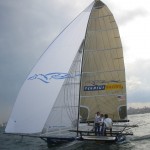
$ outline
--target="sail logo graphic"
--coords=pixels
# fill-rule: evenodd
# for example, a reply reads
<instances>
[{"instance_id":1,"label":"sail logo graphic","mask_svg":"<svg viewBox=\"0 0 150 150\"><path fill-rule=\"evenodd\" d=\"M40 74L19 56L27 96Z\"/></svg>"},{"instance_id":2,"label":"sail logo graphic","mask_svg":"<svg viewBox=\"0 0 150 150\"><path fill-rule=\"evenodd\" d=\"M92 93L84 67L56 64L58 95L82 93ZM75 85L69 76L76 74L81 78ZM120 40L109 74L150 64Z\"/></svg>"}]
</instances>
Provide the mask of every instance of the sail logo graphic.
<instances>
[{"instance_id":1,"label":"sail logo graphic","mask_svg":"<svg viewBox=\"0 0 150 150\"><path fill-rule=\"evenodd\" d=\"M119 95L117 97L119 102L120 101L125 101L126 100L126 96L124 95Z\"/></svg>"},{"instance_id":2,"label":"sail logo graphic","mask_svg":"<svg viewBox=\"0 0 150 150\"><path fill-rule=\"evenodd\" d=\"M105 87L106 90L114 90L123 89L123 85L121 84L107 84Z\"/></svg>"},{"instance_id":3,"label":"sail logo graphic","mask_svg":"<svg viewBox=\"0 0 150 150\"><path fill-rule=\"evenodd\" d=\"M84 91L94 91L101 90L105 90L105 85L97 85L95 86L84 86Z\"/></svg>"},{"instance_id":4,"label":"sail logo graphic","mask_svg":"<svg viewBox=\"0 0 150 150\"><path fill-rule=\"evenodd\" d=\"M98 85L88 86L84 86L84 91L93 91L106 90L119 90L123 89L123 85L121 84L104 84L102 85Z\"/></svg>"},{"instance_id":5,"label":"sail logo graphic","mask_svg":"<svg viewBox=\"0 0 150 150\"><path fill-rule=\"evenodd\" d=\"M80 74L71 74L67 73L53 72L55 73L41 74L36 74L28 78L27 80L36 80L37 79L45 83L50 83L50 80L53 79L59 80L60 79L74 78L80 76Z\"/></svg>"}]
</instances>

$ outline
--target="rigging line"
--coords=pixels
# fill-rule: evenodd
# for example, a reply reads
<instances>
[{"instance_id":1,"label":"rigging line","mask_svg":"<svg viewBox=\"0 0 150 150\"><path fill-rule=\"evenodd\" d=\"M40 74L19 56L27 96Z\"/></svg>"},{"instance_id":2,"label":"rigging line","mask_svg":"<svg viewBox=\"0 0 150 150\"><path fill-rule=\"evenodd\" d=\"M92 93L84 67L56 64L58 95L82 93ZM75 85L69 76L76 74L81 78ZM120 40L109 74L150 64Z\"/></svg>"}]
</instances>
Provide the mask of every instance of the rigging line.
<instances>
[{"instance_id":1,"label":"rigging line","mask_svg":"<svg viewBox=\"0 0 150 150\"><path fill-rule=\"evenodd\" d=\"M74 96L74 101L73 101L73 105L75 105L76 104L76 98L78 94L76 90L77 86L79 86L79 82L78 85L75 84L73 85L74 86L74 93L75 93L73 96ZM78 68L78 63L77 62L75 67L74 72L78 71L80 69ZM73 114L75 114L75 116L77 115L76 112L74 109ZM78 58L79 56L77 57ZM79 55L79 54L78 54ZM75 80L75 79L74 79ZM75 82L75 81L74 81Z\"/></svg>"},{"instance_id":2,"label":"rigging line","mask_svg":"<svg viewBox=\"0 0 150 150\"><path fill-rule=\"evenodd\" d=\"M45 127L47 131L49 129L50 122L53 121L55 117L52 115L54 107L55 106L58 100L58 98L60 94L60 91L45 123L43 130L44 130ZM60 90L61 91L61 90ZM43 132L43 131L42 132Z\"/></svg>"},{"instance_id":3,"label":"rigging line","mask_svg":"<svg viewBox=\"0 0 150 150\"><path fill-rule=\"evenodd\" d=\"M82 88L81 90L82 86L82 80L83 76L82 72L84 63L83 64L84 60L84 56L83 58L85 50L86 49L84 49L86 44L85 41L84 39L83 45L83 48L81 62L81 73L80 80L79 93L79 99L78 103L79 101L78 107L79 105L78 109L78 113L77 126L77 137L79 133L78 134L79 126L80 120L79 122L80 114L80 108L81 100L80 95L81 97L81 92ZM87 34L87 30L90 20L89 22L93 9L95 8L93 7L92 7L89 17L87 25L85 34L85 38L83 38L86 39Z\"/></svg>"},{"instance_id":4,"label":"rigging line","mask_svg":"<svg viewBox=\"0 0 150 150\"><path fill-rule=\"evenodd\" d=\"M80 59L80 63L77 63L75 71L77 70L79 73L81 69L81 55L82 54L78 53L78 59ZM78 83L78 90L74 84L75 90L76 95L74 95L75 98L74 103L76 103L76 99L78 99L79 95L79 89L78 91L79 87L79 80ZM82 44L83 46L83 44L83 40L79 50L84 48L83 47ZM76 113L78 112L76 110L75 113L77 115Z\"/></svg>"},{"instance_id":5,"label":"rigging line","mask_svg":"<svg viewBox=\"0 0 150 150\"><path fill-rule=\"evenodd\" d=\"M64 103L69 99L68 96L69 95L66 95L70 92L68 92L68 87L62 86L62 90L61 88L59 96L60 98L60 95L62 100L60 100L65 102ZM68 82L73 82L71 80L73 79L66 79L63 84L66 84ZM62 96L62 92L65 94L63 94L64 96L64 100L63 100L61 94ZM70 117L70 115L67 116L70 118L70 120L72 120L72 116L71 119ZM62 106L62 111L63 113L64 109ZM65 109L66 107L68 105L65 105ZM66 94L66 91L68 93ZM70 106L69 109L71 109ZM61 119L63 117L62 115ZM72 68L71 66L71 68L70 71ZM67 113L69 114L70 114L71 113ZM62 112L61 114L63 114ZM64 87L65 87L65 88L64 89ZM64 91L65 92L63 92L63 91ZM57 101L58 101L58 100L57 99ZM67 110L66 109L66 111L67 111Z\"/></svg>"},{"instance_id":6,"label":"rigging line","mask_svg":"<svg viewBox=\"0 0 150 150\"><path fill-rule=\"evenodd\" d=\"M76 93L77 95L76 90L76 86L77 85L73 84L73 92L74 90L73 94L74 92L73 96L71 92L71 94L73 98L72 103L74 105L75 105L76 99ZM74 116L75 115L76 117L76 111L73 109L71 109L73 117L72 115L72 117L73 121L75 119ZM75 66L75 71L73 72L75 72L77 68ZM75 77L74 80L73 82L75 82Z\"/></svg>"},{"instance_id":7,"label":"rigging line","mask_svg":"<svg viewBox=\"0 0 150 150\"><path fill-rule=\"evenodd\" d=\"M85 46L85 39L84 42L82 44L82 52L80 56L80 61L81 63L79 63L79 69L81 75L81 70L82 61L83 51L83 46ZM80 96L80 91L78 90L78 99L79 97L80 99L79 94ZM79 83L79 89L78 87L79 90L81 87L80 86L81 86ZM81 79L81 77L80 75L80 79ZM80 84L80 80L79 81Z\"/></svg>"},{"instance_id":8,"label":"rigging line","mask_svg":"<svg viewBox=\"0 0 150 150\"><path fill-rule=\"evenodd\" d=\"M78 106L71 106L67 105L69 106L63 105L65 106L57 106L53 107L53 109L56 108L54 109L61 108L67 108L71 107L72 108L76 108Z\"/></svg>"},{"instance_id":9,"label":"rigging line","mask_svg":"<svg viewBox=\"0 0 150 150\"><path fill-rule=\"evenodd\" d=\"M74 70L76 71L77 70L79 71L80 70L80 65L79 65L80 63L78 63L76 64L76 68ZM74 99L74 103L75 103L78 94L79 95L79 93L77 93L77 95L74 95L74 97L75 99ZM74 85L75 90L74 91L76 91L75 94L76 92L80 92L78 90L76 91L76 88L75 85ZM80 53L78 53L78 56L79 58L78 59L80 59ZM80 49L81 49L81 46L80 46ZM75 114L76 114L76 111L75 111ZM83 43L83 42L82 42ZM82 44L81 45L82 45ZM79 81L78 81L79 82ZM79 84L78 84L79 85Z\"/></svg>"},{"instance_id":10,"label":"rigging line","mask_svg":"<svg viewBox=\"0 0 150 150\"><path fill-rule=\"evenodd\" d=\"M73 117L74 119L73 114L76 114L76 111L73 109L69 109L68 111L68 115L69 115L71 120L74 120ZM72 99L72 102L71 100L72 104L74 103L75 105L76 99L76 95L77 94L71 95L72 93L71 91L70 95L69 94L67 98L68 100L69 102L70 100L69 101L70 96ZM70 71L75 72L77 70L78 71L79 70L78 65L78 63L74 63L74 66L71 67ZM74 94L75 93L76 93L76 85L74 85L73 88L67 90L70 91L68 90L72 90ZM81 56L80 55L78 52L75 58L75 60L80 58L77 58ZM73 81L77 79L72 79L71 83L72 82L75 82ZM66 92L68 93L70 92Z\"/></svg>"},{"instance_id":11,"label":"rigging line","mask_svg":"<svg viewBox=\"0 0 150 150\"><path fill-rule=\"evenodd\" d=\"M33 70L33 69L38 62L39 62L43 55L45 55L45 54L49 48L58 38L72 23L84 12L85 12L86 9L91 5L92 5L93 2L81 12L66 26L55 38L48 46L43 53L38 59L36 64L30 69ZM30 72L31 72L31 71L30 70Z\"/></svg>"},{"instance_id":12,"label":"rigging line","mask_svg":"<svg viewBox=\"0 0 150 150\"><path fill-rule=\"evenodd\" d=\"M64 88L63 88L63 85L56 99L56 102L55 102L53 107L52 110L54 110L54 108L58 102L58 100L60 98L61 102L63 101L62 96L61 96ZM54 120L55 117L52 117L50 114L46 122L49 120L51 121ZM66 79L63 84L66 83ZM63 108L62 108L62 111L63 111ZM61 119L61 122L62 122L62 119ZM62 112L61 114L63 114ZM45 124L45 125L47 125ZM51 113L50 113L51 114ZM62 117L61 117L62 118Z\"/></svg>"},{"instance_id":13,"label":"rigging line","mask_svg":"<svg viewBox=\"0 0 150 150\"><path fill-rule=\"evenodd\" d=\"M72 116L72 110L70 106L72 105L73 98L75 98L71 95L71 91L69 90L73 90L74 92L74 89L72 87L66 86L64 96L65 96L64 100L65 106L69 105L69 108L68 106L66 110L68 115L68 116L72 122L73 119ZM72 79L73 81L72 77L71 79L67 79L66 81L67 83L72 82L73 82ZM71 72L72 68L72 65L71 67L69 72Z\"/></svg>"},{"instance_id":14,"label":"rigging line","mask_svg":"<svg viewBox=\"0 0 150 150\"><path fill-rule=\"evenodd\" d=\"M70 105L74 105L75 98L74 95L76 94L71 95L73 94L71 93L75 93L75 84L74 84L69 88L68 86L69 89L67 90L71 92L70 93L68 92L69 93L68 96L68 100L69 102L71 98L72 99L70 103ZM73 113L74 115L74 109L71 109L71 108L67 111L71 112L69 114L72 121L74 120ZM72 71L75 72L76 68L77 67L73 66ZM71 82L74 82L75 79L74 78L69 80L71 80ZM76 59L76 58L75 57L75 59ZM72 92L72 91L73 91L74 92Z\"/></svg>"},{"instance_id":15,"label":"rigging line","mask_svg":"<svg viewBox=\"0 0 150 150\"><path fill-rule=\"evenodd\" d=\"M132 128L139 127L135 125L135 126L130 127L126 127L125 132L127 130L131 130Z\"/></svg>"},{"instance_id":16,"label":"rigging line","mask_svg":"<svg viewBox=\"0 0 150 150\"><path fill-rule=\"evenodd\" d=\"M73 89L74 93L73 91L74 94L72 95L72 92L70 96L72 96L73 99L72 102L73 105L75 105L76 97L76 86L77 85L73 84ZM72 118L74 121L74 115L77 116L75 115L76 113L74 109L71 109L72 113ZM77 68L75 66L74 72L75 72ZM74 81L72 82L75 82L75 78Z\"/></svg>"},{"instance_id":17,"label":"rigging line","mask_svg":"<svg viewBox=\"0 0 150 150\"><path fill-rule=\"evenodd\" d=\"M64 110L66 111L68 116L71 121L72 119L73 118L69 115L71 114L70 111L71 107L70 109L70 104L67 102L69 102L69 97L71 96L68 96L69 92L68 87L67 85L64 90L64 100L65 108L68 108ZM70 79L67 79L66 82L69 82ZM69 107L65 107L68 105L69 105ZM73 100L71 99L70 99L71 102ZM73 97L71 97L71 98L72 98Z\"/></svg>"},{"instance_id":18,"label":"rigging line","mask_svg":"<svg viewBox=\"0 0 150 150\"><path fill-rule=\"evenodd\" d=\"M74 106L76 104L76 95L79 95L77 94L76 87L77 85L73 84L73 90L74 92L73 92L74 93L72 97L73 97L73 101L72 102ZM78 64L77 63L74 70L74 72L76 72L76 70L78 70ZM74 114L76 116L76 111L74 109L72 110L72 114ZM80 85L78 84L78 85ZM75 79L74 79L75 80ZM75 82L75 81L74 81Z\"/></svg>"},{"instance_id":19,"label":"rigging line","mask_svg":"<svg viewBox=\"0 0 150 150\"><path fill-rule=\"evenodd\" d=\"M67 100L66 91L68 94L67 89L68 89L68 86L64 88L62 87L61 91L62 90L64 96L63 96L64 98L61 98L63 102L64 101L65 108L61 107L61 110L62 112L61 115L62 116L61 119L63 123L63 117L62 115L64 110L66 111L68 111L66 110L66 100ZM66 83L69 82L70 78L65 80L64 83ZM72 65L71 65L72 66ZM69 69L70 70L70 69ZM70 71L69 71L70 72ZM62 106L62 105L61 106Z\"/></svg>"}]
</instances>

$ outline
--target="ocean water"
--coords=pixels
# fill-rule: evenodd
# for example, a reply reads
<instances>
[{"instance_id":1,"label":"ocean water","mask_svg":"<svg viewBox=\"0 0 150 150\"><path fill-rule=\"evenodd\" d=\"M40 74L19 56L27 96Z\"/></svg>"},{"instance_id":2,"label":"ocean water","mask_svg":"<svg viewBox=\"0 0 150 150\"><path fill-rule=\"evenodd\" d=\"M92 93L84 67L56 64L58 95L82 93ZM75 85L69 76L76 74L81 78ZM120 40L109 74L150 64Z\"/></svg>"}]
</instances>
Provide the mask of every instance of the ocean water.
<instances>
[{"instance_id":1,"label":"ocean water","mask_svg":"<svg viewBox=\"0 0 150 150\"><path fill-rule=\"evenodd\" d=\"M146 113L148 114L144 114L130 115L129 116L130 123L134 122L134 123L139 125L139 127L131 130L134 132L134 136L127 138L127 141L121 144L102 144L94 142L87 142L75 141L64 145L52 147L48 148L46 143L42 140L38 138L25 137L15 136L4 134L3 135L4 129L5 128L0 128L0 150L50 150L48 149L55 150L101 150L150 150L150 113Z\"/></svg>"}]
</instances>

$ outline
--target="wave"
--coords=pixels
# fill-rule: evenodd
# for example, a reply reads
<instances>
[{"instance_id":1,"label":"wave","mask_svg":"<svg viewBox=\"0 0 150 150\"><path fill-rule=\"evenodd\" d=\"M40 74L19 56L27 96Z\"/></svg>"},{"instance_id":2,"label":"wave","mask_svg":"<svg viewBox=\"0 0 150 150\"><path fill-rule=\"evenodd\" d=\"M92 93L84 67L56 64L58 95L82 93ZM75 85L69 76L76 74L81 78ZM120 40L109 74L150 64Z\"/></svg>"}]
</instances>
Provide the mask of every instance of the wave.
<instances>
[{"instance_id":1,"label":"wave","mask_svg":"<svg viewBox=\"0 0 150 150\"><path fill-rule=\"evenodd\" d=\"M140 136L134 137L131 139L129 140L133 141L137 141L148 140L150 139L150 135L143 135L145 136Z\"/></svg>"}]
</instances>

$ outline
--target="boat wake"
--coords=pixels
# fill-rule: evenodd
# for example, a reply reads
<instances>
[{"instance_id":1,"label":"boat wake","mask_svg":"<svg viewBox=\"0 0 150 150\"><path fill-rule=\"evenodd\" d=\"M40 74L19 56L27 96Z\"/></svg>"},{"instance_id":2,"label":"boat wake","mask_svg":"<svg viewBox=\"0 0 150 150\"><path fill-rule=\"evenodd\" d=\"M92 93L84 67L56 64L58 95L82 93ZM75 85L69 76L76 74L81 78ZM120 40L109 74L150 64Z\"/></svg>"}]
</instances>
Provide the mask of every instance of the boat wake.
<instances>
[{"instance_id":1,"label":"boat wake","mask_svg":"<svg viewBox=\"0 0 150 150\"><path fill-rule=\"evenodd\" d=\"M150 135L143 135L145 136L140 136L134 137L130 140L132 141L136 141L149 140L150 139Z\"/></svg>"}]
</instances>

